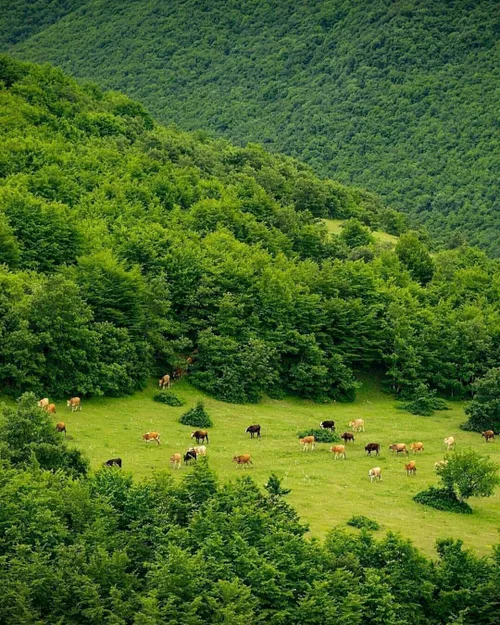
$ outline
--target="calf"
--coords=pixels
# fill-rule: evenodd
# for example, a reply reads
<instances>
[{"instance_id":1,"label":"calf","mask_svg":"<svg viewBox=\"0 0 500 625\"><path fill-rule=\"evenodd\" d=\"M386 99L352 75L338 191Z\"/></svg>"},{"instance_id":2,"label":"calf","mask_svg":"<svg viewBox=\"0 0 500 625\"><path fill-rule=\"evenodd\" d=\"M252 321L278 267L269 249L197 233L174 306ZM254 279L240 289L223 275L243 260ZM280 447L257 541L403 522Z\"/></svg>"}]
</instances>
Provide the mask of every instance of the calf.
<instances>
[{"instance_id":1,"label":"calf","mask_svg":"<svg viewBox=\"0 0 500 625\"><path fill-rule=\"evenodd\" d=\"M157 442L158 445L160 445L160 434L157 432L148 432L142 435L142 439L146 441L147 442Z\"/></svg>"},{"instance_id":2,"label":"calf","mask_svg":"<svg viewBox=\"0 0 500 625\"><path fill-rule=\"evenodd\" d=\"M105 467L106 466L111 467L116 466L120 468L122 468L122 459L120 458L113 458L103 463Z\"/></svg>"},{"instance_id":3,"label":"calf","mask_svg":"<svg viewBox=\"0 0 500 625\"><path fill-rule=\"evenodd\" d=\"M253 463L249 454L244 454L242 455L234 456L232 460L232 461L237 463L237 466L249 467L247 466L252 465L253 465Z\"/></svg>"},{"instance_id":4,"label":"calf","mask_svg":"<svg viewBox=\"0 0 500 625\"><path fill-rule=\"evenodd\" d=\"M495 436L494 431L492 430L488 430L483 432L482 432L481 436L485 438L485 442L487 442L491 440L494 440Z\"/></svg>"},{"instance_id":5,"label":"calf","mask_svg":"<svg viewBox=\"0 0 500 625\"><path fill-rule=\"evenodd\" d=\"M408 462L410 463L405 464L405 468L407 475L415 475L416 473L416 463L413 461Z\"/></svg>"},{"instance_id":6,"label":"calf","mask_svg":"<svg viewBox=\"0 0 500 625\"><path fill-rule=\"evenodd\" d=\"M406 453L404 454L409 455L409 453L406 447L406 444L402 443L397 443L399 444L393 444L389 446L389 448L393 453L395 452L397 456L401 453Z\"/></svg>"},{"instance_id":7,"label":"calf","mask_svg":"<svg viewBox=\"0 0 500 625\"><path fill-rule=\"evenodd\" d=\"M170 462L173 466L174 470L176 468L180 470L182 462L182 457L180 453L174 453L170 458Z\"/></svg>"},{"instance_id":8,"label":"calf","mask_svg":"<svg viewBox=\"0 0 500 625\"><path fill-rule=\"evenodd\" d=\"M209 442L208 432L205 430L196 430L191 434L190 438L195 438L197 443L203 443L206 441L207 445Z\"/></svg>"},{"instance_id":9,"label":"calf","mask_svg":"<svg viewBox=\"0 0 500 625\"><path fill-rule=\"evenodd\" d=\"M197 455L193 448L187 451L184 456L184 460L185 464L188 464L190 461L194 460L195 462L197 459Z\"/></svg>"},{"instance_id":10,"label":"calf","mask_svg":"<svg viewBox=\"0 0 500 625\"><path fill-rule=\"evenodd\" d=\"M323 429L327 429L333 432L335 429L335 422L332 420L325 420L320 423L320 428Z\"/></svg>"},{"instance_id":11,"label":"calf","mask_svg":"<svg viewBox=\"0 0 500 625\"><path fill-rule=\"evenodd\" d=\"M68 400L67 401L67 407L70 407L72 412L73 412L77 410L82 410L82 406L81 399L78 397L73 397Z\"/></svg>"},{"instance_id":12,"label":"calf","mask_svg":"<svg viewBox=\"0 0 500 625\"><path fill-rule=\"evenodd\" d=\"M55 427L57 433L58 432L64 432L66 437L67 434L66 427L64 422L58 422Z\"/></svg>"},{"instance_id":13,"label":"calf","mask_svg":"<svg viewBox=\"0 0 500 625\"><path fill-rule=\"evenodd\" d=\"M351 432L344 432L341 436L345 443L352 441L354 444L355 439L354 434Z\"/></svg>"},{"instance_id":14,"label":"calf","mask_svg":"<svg viewBox=\"0 0 500 625\"><path fill-rule=\"evenodd\" d=\"M346 459L345 446L343 445L335 445L330 448L330 452L334 453L334 459L341 457L345 459Z\"/></svg>"},{"instance_id":15,"label":"calf","mask_svg":"<svg viewBox=\"0 0 500 625\"><path fill-rule=\"evenodd\" d=\"M257 424L256 425L252 425L246 428L245 433L249 433L251 434L251 438L252 440L256 434L257 438L261 438L261 426Z\"/></svg>"},{"instance_id":16,"label":"calf","mask_svg":"<svg viewBox=\"0 0 500 625\"><path fill-rule=\"evenodd\" d=\"M424 447L422 442L415 442L410 445L410 449L412 450L414 454L418 452L422 452L424 451Z\"/></svg>"},{"instance_id":17,"label":"calf","mask_svg":"<svg viewBox=\"0 0 500 625\"><path fill-rule=\"evenodd\" d=\"M302 446L303 444L303 451L307 450L310 447L313 451L315 447L315 437L312 435L303 438L299 441Z\"/></svg>"},{"instance_id":18,"label":"calf","mask_svg":"<svg viewBox=\"0 0 500 625\"><path fill-rule=\"evenodd\" d=\"M379 467L375 467L377 468L370 469L368 473L371 484L374 480L381 481L382 479L381 472L381 468Z\"/></svg>"},{"instance_id":19,"label":"calf","mask_svg":"<svg viewBox=\"0 0 500 625\"><path fill-rule=\"evenodd\" d=\"M453 449L455 446L455 440L453 436L451 436L446 438L445 438L443 442L447 446L447 450Z\"/></svg>"},{"instance_id":20,"label":"calf","mask_svg":"<svg viewBox=\"0 0 500 625\"><path fill-rule=\"evenodd\" d=\"M356 432L365 431L364 424L364 420L362 419L355 419L351 421L350 421L348 425Z\"/></svg>"},{"instance_id":21,"label":"calf","mask_svg":"<svg viewBox=\"0 0 500 625\"><path fill-rule=\"evenodd\" d=\"M159 381L159 387L162 389L169 388L171 385L171 381L170 376L169 374L165 374Z\"/></svg>"},{"instance_id":22,"label":"calf","mask_svg":"<svg viewBox=\"0 0 500 625\"><path fill-rule=\"evenodd\" d=\"M376 456L378 456L380 452L380 444L376 443L370 443L365 446L365 451L368 453L366 454L371 456L371 452L375 452Z\"/></svg>"}]
</instances>

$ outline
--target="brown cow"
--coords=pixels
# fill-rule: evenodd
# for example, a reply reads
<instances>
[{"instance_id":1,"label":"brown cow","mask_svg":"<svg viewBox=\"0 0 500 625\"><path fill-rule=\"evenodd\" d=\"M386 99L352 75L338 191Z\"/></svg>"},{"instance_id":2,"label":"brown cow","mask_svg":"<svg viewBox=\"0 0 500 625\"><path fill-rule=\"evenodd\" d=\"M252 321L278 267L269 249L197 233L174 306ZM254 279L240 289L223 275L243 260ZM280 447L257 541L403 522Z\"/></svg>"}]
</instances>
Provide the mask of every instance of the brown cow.
<instances>
[{"instance_id":1,"label":"brown cow","mask_svg":"<svg viewBox=\"0 0 500 625\"><path fill-rule=\"evenodd\" d=\"M43 409L44 410L46 410L49 404L49 399L47 398L43 398L37 402L37 406Z\"/></svg>"},{"instance_id":2,"label":"brown cow","mask_svg":"<svg viewBox=\"0 0 500 625\"><path fill-rule=\"evenodd\" d=\"M396 455L399 455L399 453L405 453L406 455L410 455L406 447L406 444L402 443L397 443L399 444L393 444L389 446L389 449L394 453L395 451Z\"/></svg>"},{"instance_id":3,"label":"brown cow","mask_svg":"<svg viewBox=\"0 0 500 625\"><path fill-rule=\"evenodd\" d=\"M354 434L351 432L344 432L341 436L345 443L352 441L354 444L355 439Z\"/></svg>"},{"instance_id":4,"label":"brown cow","mask_svg":"<svg viewBox=\"0 0 500 625\"><path fill-rule=\"evenodd\" d=\"M416 473L416 465L415 461L410 461L409 463L405 464L405 468L407 475L415 475Z\"/></svg>"},{"instance_id":5,"label":"brown cow","mask_svg":"<svg viewBox=\"0 0 500 625\"><path fill-rule=\"evenodd\" d=\"M334 445L330 448L330 452L334 453L334 459L341 457L345 459L346 459L345 446L346 445Z\"/></svg>"},{"instance_id":6,"label":"brown cow","mask_svg":"<svg viewBox=\"0 0 500 625\"><path fill-rule=\"evenodd\" d=\"M372 451L374 451L378 457L380 450L380 444L378 443L368 443L365 447L365 451L368 453L366 454L371 456Z\"/></svg>"},{"instance_id":7,"label":"brown cow","mask_svg":"<svg viewBox=\"0 0 500 625\"><path fill-rule=\"evenodd\" d=\"M315 438L312 434L308 436L304 436L306 437L300 439L300 444L303 445L303 451L307 450L310 447L313 451L315 447Z\"/></svg>"},{"instance_id":8,"label":"brown cow","mask_svg":"<svg viewBox=\"0 0 500 625\"><path fill-rule=\"evenodd\" d=\"M495 435L493 430L487 430L483 432L482 432L481 436L485 438L485 442L488 442L489 440L493 440L495 439Z\"/></svg>"},{"instance_id":9,"label":"brown cow","mask_svg":"<svg viewBox=\"0 0 500 625\"><path fill-rule=\"evenodd\" d=\"M424 447L422 442L415 442L410 445L410 449L414 452L413 453L419 452L423 452L424 451Z\"/></svg>"},{"instance_id":10,"label":"brown cow","mask_svg":"<svg viewBox=\"0 0 500 625\"><path fill-rule=\"evenodd\" d=\"M56 431L59 432L64 432L66 437L67 435L66 427L64 422L58 422L55 427Z\"/></svg>"},{"instance_id":11,"label":"brown cow","mask_svg":"<svg viewBox=\"0 0 500 625\"><path fill-rule=\"evenodd\" d=\"M181 468L182 460L182 455L179 453L174 453L170 458L170 462L175 470L175 468L179 469Z\"/></svg>"},{"instance_id":12,"label":"brown cow","mask_svg":"<svg viewBox=\"0 0 500 625\"><path fill-rule=\"evenodd\" d=\"M162 389L169 388L171 385L171 379L169 374L165 374L162 378L159 379L159 387Z\"/></svg>"},{"instance_id":13,"label":"brown cow","mask_svg":"<svg viewBox=\"0 0 500 625\"><path fill-rule=\"evenodd\" d=\"M160 445L160 434L157 432L148 432L142 435L142 439L146 441L147 442L153 442L151 441L157 442L158 445Z\"/></svg>"},{"instance_id":14,"label":"brown cow","mask_svg":"<svg viewBox=\"0 0 500 625\"><path fill-rule=\"evenodd\" d=\"M234 456L232 460L232 461L237 463L237 466L249 467L247 466L252 465L253 465L253 463L249 454L244 454L242 455Z\"/></svg>"},{"instance_id":15,"label":"brown cow","mask_svg":"<svg viewBox=\"0 0 500 625\"><path fill-rule=\"evenodd\" d=\"M77 410L82 410L82 406L81 399L78 397L71 397L67 402L67 407L70 407L72 412L76 411Z\"/></svg>"},{"instance_id":16,"label":"brown cow","mask_svg":"<svg viewBox=\"0 0 500 625\"><path fill-rule=\"evenodd\" d=\"M257 438L261 438L261 426L257 424L250 426L246 428L245 433L249 433L251 434L251 438L252 440L256 434Z\"/></svg>"},{"instance_id":17,"label":"brown cow","mask_svg":"<svg viewBox=\"0 0 500 625\"><path fill-rule=\"evenodd\" d=\"M204 430L197 430L192 433L190 437L196 439L197 444L203 443L206 441L207 445L209 442L208 431Z\"/></svg>"},{"instance_id":18,"label":"brown cow","mask_svg":"<svg viewBox=\"0 0 500 625\"><path fill-rule=\"evenodd\" d=\"M55 414L56 412L56 405L52 403L53 404L49 404L47 408L47 412L51 414Z\"/></svg>"}]
</instances>

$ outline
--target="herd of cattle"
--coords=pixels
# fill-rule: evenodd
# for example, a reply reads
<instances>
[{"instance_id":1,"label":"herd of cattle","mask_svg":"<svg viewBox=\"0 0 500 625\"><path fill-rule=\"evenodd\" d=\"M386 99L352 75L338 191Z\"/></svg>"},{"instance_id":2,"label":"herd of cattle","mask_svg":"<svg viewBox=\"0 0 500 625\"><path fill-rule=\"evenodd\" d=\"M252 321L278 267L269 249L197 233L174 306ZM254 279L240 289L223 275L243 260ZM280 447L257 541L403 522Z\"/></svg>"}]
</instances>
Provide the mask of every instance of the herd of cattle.
<instances>
[{"instance_id":1,"label":"herd of cattle","mask_svg":"<svg viewBox=\"0 0 500 625\"><path fill-rule=\"evenodd\" d=\"M196 440L197 445L189 448L184 454L174 453L170 458L170 463L174 469L180 469L183 461L186 465L197 460L198 456L206 456L208 447L204 443L209 444L209 436L208 431L199 429L191 433L190 438ZM349 422L350 431L345 431L340 437L345 443L330 446L330 452L334 454L334 459L346 459L346 448L349 443L355 443L355 433L365 432L365 424L363 419L355 419ZM317 442L315 435L308 435L299 440L303 451L314 450ZM394 443L389 446L389 450L398 457L401 453L409 457L408 446L404 443ZM250 454L235 455L232 460L238 466L247 467L253 464ZM56 406L46 397L37 402L39 407L51 414L56 414ZM365 445L364 450L368 456L380 454L381 446L379 442L370 442ZM142 438L146 443L153 442L160 446L160 433L155 431L143 433ZM71 411L82 410L81 398L72 396L67 402L67 406ZM382 480L382 472L380 467L374 467L367 472L370 482ZM261 425L255 424L246 428L245 433L250 434L250 438L261 438ZM416 461L412 460L405 464L406 475L415 475L417 470ZM456 445L454 436L445 437L443 442L447 451L454 450ZM413 454L421 453L425 450L422 442L412 442L409 447ZM334 432L336 423L332 420L325 420L320 423L320 428ZM104 462L104 466L110 466L122 467L122 458L113 458ZM495 439L494 430L485 430L481 435L487 443ZM165 375L159 382L159 387L166 388L170 387L170 375ZM57 423L55 427L57 432L63 432L67 435L66 425L62 421ZM435 463L435 469L447 465L447 460L442 460Z\"/></svg>"}]
</instances>

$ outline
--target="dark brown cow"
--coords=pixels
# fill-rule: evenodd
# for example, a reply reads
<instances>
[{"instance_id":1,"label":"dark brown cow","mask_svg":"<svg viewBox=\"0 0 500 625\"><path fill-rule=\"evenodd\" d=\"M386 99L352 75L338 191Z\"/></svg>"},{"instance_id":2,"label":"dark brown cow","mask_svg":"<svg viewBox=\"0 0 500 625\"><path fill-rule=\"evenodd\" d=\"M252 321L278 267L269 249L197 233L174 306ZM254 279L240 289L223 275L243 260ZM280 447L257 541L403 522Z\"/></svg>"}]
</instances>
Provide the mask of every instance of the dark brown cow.
<instances>
[{"instance_id":1,"label":"dark brown cow","mask_svg":"<svg viewBox=\"0 0 500 625\"><path fill-rule=\"evenodd\" d=\"M354 434L351 432L344 432L341 437L344 441L346 443L350 441L352 441L354 444L355 439Z\"/></svg>"},{"instance_id":2,"label":"dark brown cow","mask_svg":"<svg viewBox=\"0 0 500 625\"><path fill-rule=\"evenodd\" d=\"M493 430L487 430L483 432L482 432L481 436L485 438L485 442L488 442L495 439L495 434Z\"/></svg>"},{"instance_id":3,"label":"dark brown cow","mask_svg":"<svg viewBox=\"0 0 500 625\"><path fill-rule=\"evenodd\" d=\"M251 438L252 440L256 434L257 438L261 438L261 426L257 424L256 425L252 425L248 427L245 431L245 433L249 433L251 434Z\"/></svg>"},{"instance_id":4,"label":"dark brown cow","mask_svg":"<svg viewBox=\"0 0 500 625\"><path fill-rule=\"evenodd\" d=\"M185 464L187 464L191 461L193 460L196 461L197 459L197 455L195 450L193 449L189 449L184 456L184 460Z\"/></svg>"},{"instance_id":5,"label":"dark brown cow","mask_svg":"<svg viewBox=\"0 0 500 625\"><path fill-rule=\"evenodd\" d=\"M320 428L323 429L328 429L332 431L336 430L335 429L335 421L331 420L325 420L320 423Z\"/></svg>"},{"instance_id":6,"label":"dark brown cow","mask_svg":"<svg viewBox=\"0 0 500 625\"><path fill-rule=\"evenodd\" d=\"M195 438L198 444L206 442L208 445L209 441L208 432L205 430L196 430L191 434L191 438Z\"/></svg>"},{"instance_id":7,"label":"dark brown cow","mask_svg":"<svg viewBox=\"0 0 500 625\"><path fill-rule=\"evenodd\" d=\"M104 464L104 466L111 467L118 466L116 467L122 468L122 459L120 458L115 458L108 460L102 464Z\"/></svg>"},{"instance_id":8,"label":"dark brown cow","mask_svg":"<svg viewBox=\"0 0 500 625\"><path fill-rule=\"evenodd\" d=\"M370 443L365 446L365 451L368 453L366 454L371 456L371 453L374 452L378 456L380 452L380 444L378 443Z\"/></svg>"},{"instance_id":9,"label":"dark brown cow","mask_svg":"<svg viewBox=\"0 0 500 625\"><path fill-rule=\"evenodd\" d=\"M67 434L66 427L64 422L58 422L55 427L56 431L59 432L64 432L66 437Z\"/></svg>"}]
</instances>

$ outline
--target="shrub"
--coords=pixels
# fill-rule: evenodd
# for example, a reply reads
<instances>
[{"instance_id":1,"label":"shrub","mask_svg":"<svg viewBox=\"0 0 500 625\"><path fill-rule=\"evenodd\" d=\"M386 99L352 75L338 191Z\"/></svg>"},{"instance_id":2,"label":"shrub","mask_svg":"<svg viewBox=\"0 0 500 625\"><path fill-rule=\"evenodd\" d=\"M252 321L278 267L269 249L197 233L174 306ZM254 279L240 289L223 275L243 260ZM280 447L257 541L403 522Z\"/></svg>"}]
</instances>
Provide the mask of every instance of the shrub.
<instances>
[{"instance_id":1,"label":"shrub","mask_svg":"<svg viewBox=\"0 0 500 625\"><path fill-rule=\"evenodd\" d=\"M174 393L170 390L164 389L154 393L153 400L157 402L166 404L170 406L176 407L184 405L185 402L182 400Z\"/></svg>"},{"instance_id":2,"label":"shrub","mask_svg":"<svg viewBox=\"0 0 500 625\"><path fill-rule=\"evenodd\" d=\"M415 502L432 507L436 509L446 511L464 514L472 514L472 509L468 504L460 501L452 490L445 488L430 487L430 488L417 494L412 498Z\"/></svg>"},{"instance_id":3,"label":"shrub","mask_svg":"<svg viewBox=\"0 0 500 625\"><path fill-rule=\"evenodd\" d=\"M354 515L347 521L347 525L360 529L364 528L365 529L374 531L380 529L380 526L378 522L363 515Z\"/></svg>"},{"instance_id":4,"label":"shrub","mask_svg":"<svg viewBox=\"0 0 500 625\"><path fill-rule=\"evenodd\" d=\"M319 428L315 429L311 428L297 433L298 438L304 438L302 437L313 435L317 442L326 443L332 443L340 441L339 436L335 433L328 430L323 429Z\"/></svg>"},{"instance_id":5,"label":"shrub","mask_svg":"<svg viewBox=\"0 0 500 625\"><path fill-rule=\"evenodd\" d=\"M199 401L196 406L190 409L181 416L179 420L181 424L202 428L211 427L213 424L209 416L204 407L204 403L201 401Z\"/></svg>"},{"instance_id":6,"label":"shrub","mask_svg":"<svg viewBox=\"0 0 500 625\"><path fill-rule=\"evenodd\" d=\"M415 415L428 416L433 415L435 410L448 410L449 408L445 400L435 397L435 391L429 391L423 384L421 387L415 394L415 398L402 404L398 407Z\"/></svg>"},{"instance_id":7,"label":"shrub","mask_svg":"<svg viewBox=\"0 0 500 625\"><path fill-rule=\"evenodd\" d=\"M466 408L465 411L469 418L467 422L461 426L463 429L480 432L490 429L500 433L500 368L495 368L489 370L485 375L474 383L473 388L475 392L474 398Z\"/></svg>"}]
</instances>

